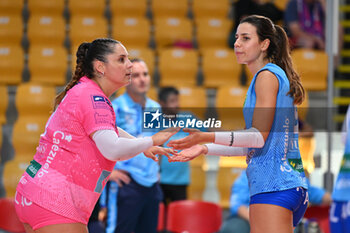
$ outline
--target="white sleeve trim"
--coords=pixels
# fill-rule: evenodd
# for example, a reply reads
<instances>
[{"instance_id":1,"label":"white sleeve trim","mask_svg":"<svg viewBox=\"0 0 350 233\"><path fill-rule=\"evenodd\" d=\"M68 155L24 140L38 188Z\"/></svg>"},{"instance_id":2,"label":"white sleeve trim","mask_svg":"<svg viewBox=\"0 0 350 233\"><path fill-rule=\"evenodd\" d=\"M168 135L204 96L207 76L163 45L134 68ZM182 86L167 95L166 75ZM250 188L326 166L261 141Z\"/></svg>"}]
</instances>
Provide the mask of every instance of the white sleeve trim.
<instances>
[{"instance_id":1,"label":"white sleeve trim","mask_svg":"<svg viewBox=\"0 0 350 233\"><path fill-rule=\"evenodd\" d=\"M240 147L233 147L215 144L204 144L207 146L208 150L208 151L207 155L222 156L246 156L248 151L248 148Z\"/></svg>"},{"instance_id":2,"label":"white sleeve trim","mask_svg":"<svg viewBox=\"0 0 350 233\"><path fill-rule=\"evenodd\" d=\"M263 147L265 143L264 139L262 135L257 129L252 127L248 129L239 131L219 132L215 132L215 144L226 145L224 146L242 147L257 148L261 148Z\"/></svg>"},{"instance_id":3,"label":"white sleeve trim","mask_svg":"<svg viewBox=\"0 0 350 233\"><path fill-rule=\"evenodd\" d=\"M92 138L94 141L97 147L101 153L106 159L114 161L122 160L126 160L131 158L153 146L153 141L151 137L137 138L132 139L128 138L124 138L118 137L117 133L112 130L99 130L94 133Z\"/></svg>"},{"instance_id":4,"label":"white sleeve trim","mask_svg":"<svg viewBox=\"0 0 350 233\"><path fill-rule=\"evenodd\" d=\"M117 127L118 129L119 137L124 138L134 139L137 138L128 133L126 131L119 127Z\"/></svg>"}]
</instances>

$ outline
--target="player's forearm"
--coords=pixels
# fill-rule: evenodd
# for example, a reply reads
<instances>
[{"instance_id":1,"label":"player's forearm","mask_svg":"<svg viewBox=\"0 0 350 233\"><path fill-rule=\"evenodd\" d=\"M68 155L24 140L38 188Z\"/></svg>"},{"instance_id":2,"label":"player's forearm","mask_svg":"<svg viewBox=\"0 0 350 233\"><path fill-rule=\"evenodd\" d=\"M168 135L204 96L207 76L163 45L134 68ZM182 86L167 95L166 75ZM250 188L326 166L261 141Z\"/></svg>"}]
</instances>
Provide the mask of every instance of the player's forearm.
<instances>
[{"instance_id":1,"label":"player's forearm","mask_svg":"<svg viewBox=\"0 0 350 233\"><path fill-rule=\"evenodd\" d=\"M151 137L139 138L122 138L117 135L115 131L111 130L99 130L94 133L92 137L97 147L103 156L107 159L114 161L123 160L127 160L148 149L153 146L153 141Z\"/></svg>"},{"instance_id":2,"label":"player's forearm","mask_svg":"<svg viewBox=\"0 0 350 233\"><path fill-rule=\"evenodd\" d=\"M247 148L239 147L233 147L215 144L205 144L206 148L207 146L207 151L204 153L208 155L221 156L246 156L247 154L248 149Z\"/></svg>"},{"instance_id":3,"label":"player's forearm","mask_svg":"<svg viewBox=\"0 0 350 233\"><path fill-rule=\"evenodd\" d=\"M227 146L240 147L258 148L262 148L264 146L265 142L263 137L259 130L255 128L249 128L249 129L238 131L234 131L216 132L215 135L215 143L218 144Z\"/></svg>"},{"instance_id":4,"label":"player's forearm","mask_svg":"<svg viewBox=\"0 0 350 233\"><path fill-rule=\"evenodd\" d=\"M202 132L199 136L199 143L213 143L215 140L215 133L213 132Z\"/></svg>"}]
</instances>

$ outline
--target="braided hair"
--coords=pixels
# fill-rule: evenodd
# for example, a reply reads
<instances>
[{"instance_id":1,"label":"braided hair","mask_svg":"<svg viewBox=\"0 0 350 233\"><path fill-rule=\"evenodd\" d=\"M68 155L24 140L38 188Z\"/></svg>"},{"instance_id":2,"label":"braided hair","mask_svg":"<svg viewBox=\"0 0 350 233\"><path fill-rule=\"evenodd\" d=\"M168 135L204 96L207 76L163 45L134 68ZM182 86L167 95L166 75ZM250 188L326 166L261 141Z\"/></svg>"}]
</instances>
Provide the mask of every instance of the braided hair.
<instances>
[{"instance_id":1,"label":"braided hair","mask_svg":"<svg viewBox=\"0 0 350 233\"><path fill-rule=\"evenodd\" d=\"M107 62L107 55L113 53L116 44L120 44L120 42L112 39L106 38L97 39L90 43L88 42L83 42L78 48L76 54L77 59L76 60L76 64L75 71L70 81L68 82L63 91L56 96L54 106L54 111L70 89L78 83L82 76L86 76L90 79L94 78L96 74L95 73L93 63L96 59L103 62Z\"/></svg>"}]
</instances>

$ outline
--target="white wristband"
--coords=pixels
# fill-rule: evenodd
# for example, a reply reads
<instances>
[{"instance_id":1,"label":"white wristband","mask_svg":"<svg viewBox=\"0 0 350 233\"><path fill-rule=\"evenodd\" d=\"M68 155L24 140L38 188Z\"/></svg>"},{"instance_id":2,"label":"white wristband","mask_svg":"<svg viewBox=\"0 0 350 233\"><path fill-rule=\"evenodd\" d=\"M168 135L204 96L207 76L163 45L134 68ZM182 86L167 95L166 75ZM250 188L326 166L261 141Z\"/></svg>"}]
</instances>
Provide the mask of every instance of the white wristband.
<instances>
[{"instance_id":1,"label":"white wristband","mask_svg":"<svg viewBox=\"0 0 350 233\"><path fill-rule=\"evenodd\" d=\"M248 148L240 147L233 147L215 144L205 144L206 147L207 145L208 151L207 155L222 156L246 156L248 151Z\"/></svg>"},{"instance_id":2,"label":"white wristband","mask_svg":"<svg viewBox=\"0 0 350 233\"><path fill-rule=\"evenodd\" d=\"M262 135L257 129L252 127L248 129L239 131L219 132L215 132L215 144L237 147L259 148L263 147L265 143L264 139Z\"/></svg>"}]
</instances>

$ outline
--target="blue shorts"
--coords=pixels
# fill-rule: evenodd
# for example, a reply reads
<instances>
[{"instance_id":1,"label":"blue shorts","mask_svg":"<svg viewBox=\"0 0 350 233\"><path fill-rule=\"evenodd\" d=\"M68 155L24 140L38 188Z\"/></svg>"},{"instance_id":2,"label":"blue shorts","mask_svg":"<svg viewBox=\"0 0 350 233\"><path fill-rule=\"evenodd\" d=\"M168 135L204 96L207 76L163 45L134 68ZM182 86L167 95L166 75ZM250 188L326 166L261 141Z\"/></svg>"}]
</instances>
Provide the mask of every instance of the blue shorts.
<instances>
[{"instance_id":1,"label":"blue shorts","mask_svg":"<svg viewBox=\"0 0 350 233\"><path fill-rule=\"evenodd\" d=\"M348 213L350 210L350 201L346 202L337 201L333 201L330 211L330 228L332 233L334 232L345 233L350 233L350 214Z\"/></svg>"},{"instance_id":2,"label":"blue shorts","mask_svg":"<svg viewBox=\"0 0 350 233\"><path fill-rule=\"evenodd\" d=\"M250 198L250 204L268 204L280 206L290 210L293 212L293 224L294 228L299 222L302 218L307 208L308 204L308 195L307 190L301 187L296 187L298 188L294 188L286 190L273 192L262 193L254 195Z\"/></svg>"}]
</instances>

